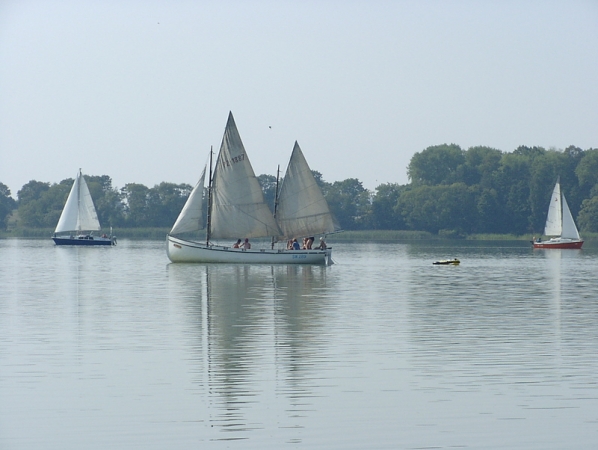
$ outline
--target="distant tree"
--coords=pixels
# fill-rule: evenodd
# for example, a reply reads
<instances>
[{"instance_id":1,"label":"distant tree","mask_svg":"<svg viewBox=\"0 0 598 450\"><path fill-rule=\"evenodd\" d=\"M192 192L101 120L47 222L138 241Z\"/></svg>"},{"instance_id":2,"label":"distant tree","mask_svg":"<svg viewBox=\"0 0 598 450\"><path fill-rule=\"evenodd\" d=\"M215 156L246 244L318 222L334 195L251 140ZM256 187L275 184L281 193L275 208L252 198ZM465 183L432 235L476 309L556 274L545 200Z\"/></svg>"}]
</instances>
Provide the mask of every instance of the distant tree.
<instances>
[{"instance_id":1,"label":"distant tree","mask_svg":"<svg viewBox=\"0 0 598 450\"><path fill-rule=\"evenodd\" d=\"M408 175L411 181L414 186L427 185L451 184L458 180L458 168L465 163L465 158L463 150L457 144L431 146L413 156L408 167Z\"/></svg>"},{"instance_id":2,"label":"distant tree","mask_svg":"<svg viewBox=\"0 0 598 450\"><path fill-rule=\"evenodd\" d=\"M371 204L369 191L363 187L362 183L357 179L352 178L332 183L325 197L332 211L342 228L346 230L355 230L368 228L370 221Z\"/></svg>"},{"instance_id":3,"label":"distant tree","mask_svg":"<svg viewBox=\"0 0 598 450\"><path fill-rule=\"evenodd\" d=\"M460 176L459 181L463 182L469 186L478 185L487 188L491 186L493 173L498 170L503 153L499 150L488 147L480 146L468 148L464 155L465 160L462 166L458 167L457 171Z\"/></svg>"},{"instance_id":4,"label":"distant tree","mask_svg":"<svg viewBox=\"0 0 598 450\"><path fill-rule=\"evenodd\" d=\"M9 217L16 206L16 201L12 198L10 189L4 184L0 182L0 227L5 230L7 226L8 217Z\"/></svg>"},{"instance_id":5,"label":"distant tree","mask_svg":"<svg viewBox=\"0 0 598 450\"><path fill-rule=\"evenodd\" d=\"M588 149L581 159L575 170L582 197L587 198L592 197L591 191L598 186L598 149Z\"/></svg>"},{"instance_id":6,"label":"distant tree","mask_svg":"<svg viewBox=\"0 0 598 450\"><path fill-rule=\"evenodd\" d=\"M400 195L409 188L393 183L386 183L376 187L371 206L372 212L372 225L374 229L386 230L401 229L405 229L405 224L402 215L395 210Z\"/></svg>"},{"instance_id":7,"label":"distant tree","mask_svg":"<svg viewBox=\"0 0 598 450\"><path fill-rule=\"evenodd\" d=\"M507 224L501 218L505 217L505 207L499 201L498 195L495 189L489 188L491 189L483 189L477 198L477 202L476 206L479 223L477 229L479 232L492 233L505 233L509 231Z\"/></svg>"},{"instance_id":8,"label":"distant tree","mask_svg":"<svg viewBox=\"0 0 598 450\"><path fill-rule=\"evenodd\" d=\"M148 201L147 215L148 223L146 226L160 227L172 227L177 218L192 190L192 186L185 184L178 184L163 182L149 190L147 199Z\"/></svg>"},{"instance_id":9,"label":"distant tree","mask_svg":"<svg viewBox=\"0 0 598 450\"><path fill-rule=\"evenodd\" d=\"M497 217L497 221L502 222L500 229L507 233L523 234L531 231L532 224L530 220L531 213L530 198L530 188L529 183L530 177L531 159L526 155L522 155L514 152L504 154L501 160L501 165L494 178L494 186L498 196L498 200L499 204L504 205L504 216Z\"/></svg>"},{"instance_id":10,"label":"distant tree","mask_svg":"<svg viewBox=\"0 0 598 450\"><path fill-rule=\"evenodd\" d=\"M36 181L32 180L23 186L18 192L18 208L20 224L26 227L51 227L56 225L70 188L61 184L50 186L50 183Z\"/></svg>"},{"instance_id":11,"label":"distant tree","mask_svg":"<svg viewBox=\"0 0 598 450\"><path fill-rule=\"evenodd\" d=\"M94 176L84 175L97 211L98 218L102 227L106 228L110 226L124 226L125 222L123 198L121 193L112 186L112 179L108 175Z\"/></svg>"},{"instance_id":12,"label":"distant tree","mask_svg":"<svg viewBox=\"0 0 598 450\"><path fill-rule=\"evenodd\" d=\"M463 183L456 183L452 185L426 186L419 186L402 194L396 208L402 215L409 229L426 231L437 233L441 230L449 230L461 233L469 233L475 231L478 222L476 203L475 188L469 188Z\"/></svg>"},{"instance_id":13,"label":"distant tree","mask_svg":"<svg viewBox=\"0 0 598 450\"><path fill-rule=\"evenodd\" d=\"M264 196L264 200L273 212L276 192L277 181L276 176L264 174L257 177L263 192ZM283 181L279 180L279 185Z\"/></svg>"},{"instance_id":14,"label":"distant tree","mask_svg":"<svg viewBox=\"0 0 598 450\"><path fill-rule=\"evenodd\" d=\"M50 183L44 182L40 182L35 180L31 180L22 187L17 193L17 197L19 206L27 203L34 200L38 200L41 196L43 192L47 191L50 187Z\"/></svg>"},{"instance_id":15,"label":"distant tree","mask_svg":"<svg viewBox=\"0 0 598 450\"><path fill-rule=\"evenodd\" d=\"M149 227L149 210L148 206L149 192L149 188L142 184L132 183L128 183L121 189L121 193L125 206L124 205L125 215L125 221L124 225L128 227Z\"/></svg>"},{"instance_id":16,"label":"distant tree","mask_svg":"<svg viewBox=\"0 0 598 450\"><path fill-rule=\"evenodd\" d=\"M330 189L331 185L331 183L325 182L323 178L321 173L319 171L313 170L311 172L315 179L317 184L320 188L325 196Z\"/></svg>"},{"instance_id":17,"label":"distant tree","mask_svg":"<svg viewBox=\"0 0 598 450\"><path fill-rule=\"evenodd\" d=\"M583 200L581 210L578 216L578 224L582 231L594 232L598 232L598 195L597 195L589 199Z\"/></svg>"}]
</instances>

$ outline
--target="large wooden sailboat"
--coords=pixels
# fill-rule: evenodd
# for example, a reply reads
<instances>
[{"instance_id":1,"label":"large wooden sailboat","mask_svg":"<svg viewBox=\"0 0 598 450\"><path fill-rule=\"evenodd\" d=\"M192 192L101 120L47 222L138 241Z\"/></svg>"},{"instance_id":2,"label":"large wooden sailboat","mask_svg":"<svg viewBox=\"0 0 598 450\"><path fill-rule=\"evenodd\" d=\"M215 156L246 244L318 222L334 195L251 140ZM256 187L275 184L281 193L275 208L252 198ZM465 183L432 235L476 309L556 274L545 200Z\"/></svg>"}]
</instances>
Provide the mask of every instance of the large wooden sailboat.
<instances>
[{"instance_id":1,"label":"large wooden sailboat","mask_svg":"<svg viewBox=\"0 0 598 450\"><path fill-rule=\"evenodd\" d=\"M108 246L117 244L115 237L104 235L94 235L93 232L99 232L101 229L96 210L89 190L81 171L79 170L68 197L52 238L57 245L100 246Z\"/></svg>"},{"instance_id":2,"label":"large wooden sailboat","mask_svg":"<svg viewBox=\"0 0 598 450\"><path fill-rule=\"evenodd\" d=\"M532 243L534 248L571 249L580 249L584 241L581 239L567 203L565 196L561 193L560 182L561 181L557 180L551 198L544 233L547 236L554 236L546 241L539 239L534 239Z\"/></svg>"},{"instance_id":3,"label":"large wooden sailboat","mask_svg":"<svg viewBox=\"0 0 598 450\"><path fill-rule=\"evenodd\" d=\"M264 199L261 187L250 163L231 113L230 112L214 171L210 162L205 242L184 238L181 234L195 232L204 228L203 193L206 169L189 197L167 238L167 255L172 262L267 264L332 264L332 249L324 245L320 248L293 250L287 248L286 242L291 239L332 233L340 229L296 141L282 185L277 195L273 214ZM232 240L270 237L272 243L266 248L233 248ZM216 238L231 240L228 245L220 245L215 243ZM284 242L281 248L275 248L275 242Z\"/></svg>"}]
</instances>

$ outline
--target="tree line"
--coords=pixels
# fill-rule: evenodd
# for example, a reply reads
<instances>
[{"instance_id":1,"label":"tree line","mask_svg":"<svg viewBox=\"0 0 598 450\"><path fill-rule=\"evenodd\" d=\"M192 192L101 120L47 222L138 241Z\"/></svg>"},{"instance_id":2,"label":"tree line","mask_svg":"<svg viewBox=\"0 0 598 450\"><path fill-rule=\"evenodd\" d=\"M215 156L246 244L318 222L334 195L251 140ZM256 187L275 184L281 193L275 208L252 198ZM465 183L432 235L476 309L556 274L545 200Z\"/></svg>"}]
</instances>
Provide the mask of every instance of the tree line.
<instances>
[{"instance_id":1,"label":"tree line","mask_svg":"<svg viewBox=\"0 0 598 450\"><path fill-rule=\"evenodd\" d=\"M384 183L369 192L357 178L327 183L320 172L312 171L343 230L409 230L426 231L447 236L460 236L475 233L521 234L542 232L552 190L558 177L573 215L581 231L598 231L598 149L583 150L574 146L561 150L521 146L512 152L505 152L488 147L476 146L465 150L455 144L443 144L429 147L413 155L407 169L409 184ZM163 182L150 188L142 184L130 183L119 189L113 187L110 176L85 176L102 225L123 228L172 226L192 189L192 185ZM54 184L33 180L21 187L14 201L8 188L0 182L0 226L6 228L8 218L15 208L18 213L18 227L50 228L56 225L74 180L70 178ZM273 206L276 189L276 176L263 174L258 177L268 204Z\"/></svg>"}]
</instances>

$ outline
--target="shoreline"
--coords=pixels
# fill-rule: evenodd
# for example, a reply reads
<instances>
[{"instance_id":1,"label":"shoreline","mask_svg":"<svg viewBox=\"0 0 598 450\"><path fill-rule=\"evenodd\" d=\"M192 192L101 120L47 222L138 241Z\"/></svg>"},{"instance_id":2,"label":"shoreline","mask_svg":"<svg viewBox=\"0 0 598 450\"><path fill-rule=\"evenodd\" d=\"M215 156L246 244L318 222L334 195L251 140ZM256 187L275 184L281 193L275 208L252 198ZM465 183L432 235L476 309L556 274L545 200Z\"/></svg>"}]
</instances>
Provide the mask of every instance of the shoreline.
<instances>
[{"instance_id":1,"label":"shoreline","mask_svg":"<svg viewBox=\"0 0 598 450\"><path fill-rule=\"evenodd\" d=\"M349 231L328 235L326 239L334 242L355 241L386 241L390 242L399 241L434 240L441 241L528 241L532 240L532 235L494 234L485 233L466 235L459 235L446 233L434 234L423 231L397 230L361 230L357 231ZM113 234L119 239L164 240L170 228L123 228L113 230ZM15 229L8 231L0 231L0 239L19 238L50 239L55 230L44 228L28 228L26 229ZM583 233L583 241L598 241L598 233ZM204 239L200 234L197 239Z\"/></svg>"}]
</instances>

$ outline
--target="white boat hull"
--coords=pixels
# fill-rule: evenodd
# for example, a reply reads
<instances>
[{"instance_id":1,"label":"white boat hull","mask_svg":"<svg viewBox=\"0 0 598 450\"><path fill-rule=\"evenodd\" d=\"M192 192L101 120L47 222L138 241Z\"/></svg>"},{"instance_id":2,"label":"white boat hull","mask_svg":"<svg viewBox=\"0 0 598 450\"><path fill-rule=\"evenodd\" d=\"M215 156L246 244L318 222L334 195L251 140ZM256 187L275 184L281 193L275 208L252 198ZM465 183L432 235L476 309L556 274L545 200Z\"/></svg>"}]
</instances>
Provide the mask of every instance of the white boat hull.
<instances>
[{"instance_id":1,"label":"white boat hull","mask_svg":"<svg viewBox=\"0 0 598 450\"><path fill-rule=\"evenodd\" d=\"M325 250L315 249L310 250L254 249L246 250L223 246L219 246L185 240L167 235L167 256L174 263L227 263L250 264L295 264L328 265L332 264L331 247Z\"/></svg>"}]
</instances>

